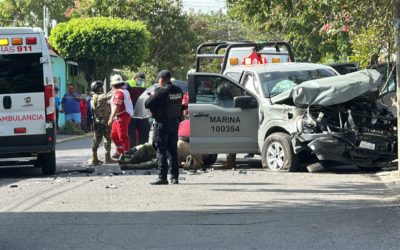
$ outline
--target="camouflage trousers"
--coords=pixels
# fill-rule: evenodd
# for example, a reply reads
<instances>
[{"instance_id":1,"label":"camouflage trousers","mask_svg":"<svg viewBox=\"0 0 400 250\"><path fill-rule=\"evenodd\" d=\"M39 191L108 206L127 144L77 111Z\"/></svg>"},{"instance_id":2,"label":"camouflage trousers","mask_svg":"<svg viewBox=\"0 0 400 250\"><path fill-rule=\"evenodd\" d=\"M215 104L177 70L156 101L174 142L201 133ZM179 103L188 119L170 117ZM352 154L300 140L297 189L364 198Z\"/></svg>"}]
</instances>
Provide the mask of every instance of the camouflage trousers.
<instances>
[{"instance_id":1,"label":"camouflage trousers","mask_svg":"<svg viewBox=\"0 0 400 250\"><path fill-rule=\"evenodd\" d=\"M203 160L203 156L199 154L190 154L190 143L186 142L182 140L178 140L177 145L178 159L178 163L179 161L180 165L186 165L181 163L186 162L187 158L187 156L192 155L192 157L193 161L191 166L185 166L192 169L199 169L203 167L204 165Z\"/></svg>"},{"instance_id":2,"label":"camouflage trousers","mask_svg":"<svg viewBox=\"0 0 400 250\"><path fill-rule=\"evenodd\" d=\"M94 136L93 138L92 151L96 153L103 138L104 136L104 147L107 153L111 151L111 128L107 125L99 123L95 123L94 126Z\"/></svg>"},{"instance_id":3,"label":"camouflage trousers","mask_svg":"<svg viewBox=\"0 0 400 250\"><path fill-rule=\"evenodd\" d=\"M121 169L129 170L130 169L146 169L157 168L156 152L152 144L148 143L147 143L136 146L133 150L131 150L135 152L131 155L125 155L126 158L122 158L124 159L119 161L119 165L121 166Z\"/></svg>"}]
</instances>

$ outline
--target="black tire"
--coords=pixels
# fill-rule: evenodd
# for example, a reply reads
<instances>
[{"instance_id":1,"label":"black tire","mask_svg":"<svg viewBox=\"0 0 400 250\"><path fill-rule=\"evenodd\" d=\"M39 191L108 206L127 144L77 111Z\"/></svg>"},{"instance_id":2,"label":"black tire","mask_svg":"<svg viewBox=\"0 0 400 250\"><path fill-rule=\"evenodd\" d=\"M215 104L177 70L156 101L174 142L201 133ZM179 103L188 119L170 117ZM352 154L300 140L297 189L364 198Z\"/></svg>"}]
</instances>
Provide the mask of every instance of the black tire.
<instances>
[{"instance_id":1,"label":"black tire","mask_svg":"<svg viewBox=\"0 0 400 250\"><path fill-rule=\"evenodd\" d=\"M48 153L42 153L38 155L37 160L37 161L40 166L42 170L42 174L45 175L51 175L55 174L56 170L56 156L55 151L52 151Z\"/></svg>"},{"instance_id":2,"label":"black tire","mask_svg":"<svg viewBox=\"0 0 400 250\"><path fill-rule=\"evenodd\" d=\"M261 155L263 168L267 168L273 171L282 171L297 172L299 168L299 155L294 154L291 142L291 138L288 134L280 132L276 132L268 136L264 142ZM271 161L266 160L269 156Z\"/></svg>"},{"instance_id":3,"label":"black tire","mask_svg":"<svg viewBox=\"0 0 400 250\"><path fill-rule=\"evenodd\" d=\"M207 167L212 166L216 161L218 157L218 154L211 154L207 155L207 156L203 158L204 166Z\"/></svg>"}]
</instances>

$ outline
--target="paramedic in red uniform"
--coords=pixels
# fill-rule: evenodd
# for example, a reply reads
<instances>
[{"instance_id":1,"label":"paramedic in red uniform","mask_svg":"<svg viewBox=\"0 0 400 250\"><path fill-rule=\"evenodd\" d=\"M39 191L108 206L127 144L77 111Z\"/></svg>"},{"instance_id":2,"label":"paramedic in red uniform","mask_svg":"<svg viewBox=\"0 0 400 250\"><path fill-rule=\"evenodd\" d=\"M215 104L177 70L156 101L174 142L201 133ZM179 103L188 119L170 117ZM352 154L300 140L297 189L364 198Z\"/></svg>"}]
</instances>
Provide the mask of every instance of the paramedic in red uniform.
<instances>
[{"instance_id":1,"label":"paramedic in red uniform","mask_svg":"<svg viewBox=\"0 0 400 250\"><path fill-rule=\"evenodd\" d=\"M111 100L112 113L108 122L108 126L112 126L111 137L113 141L116 146L116 152L113 156L113 158L118 158L126 152L130 150L130 146L128 134L128 127L130 122L133 115L133 109L129 94L129 93L125 88L125 83L120 75L113 75L111 78L111 84L114 90L114 94Z\"/></svg>"}]
</instances>

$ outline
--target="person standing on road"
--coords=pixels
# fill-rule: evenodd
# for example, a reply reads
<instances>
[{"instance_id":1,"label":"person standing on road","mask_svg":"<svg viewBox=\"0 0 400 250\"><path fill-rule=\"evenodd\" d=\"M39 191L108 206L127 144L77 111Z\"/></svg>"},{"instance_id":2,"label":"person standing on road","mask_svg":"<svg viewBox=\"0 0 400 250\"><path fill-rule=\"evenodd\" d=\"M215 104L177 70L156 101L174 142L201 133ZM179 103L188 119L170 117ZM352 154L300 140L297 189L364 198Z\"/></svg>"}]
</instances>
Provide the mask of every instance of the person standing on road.
<instances>
[{"instance_id":1,"label":"person standing on road","mask_svg":"<svg viewBox=\"0 0 400 250\"><path fill-rule=\"evenodd\" d=\"M129 125L129 135L130 143L131 147L143 144L148 142L149 138L150 125L148 118L133 118ZM129 85L129 91L132 102L133 107L135 107L137 101L142 93L146 90L144 86L145 80L145 75L142 73L138 73L133 80L128 81Z\"/></svg>"},{"instance_id":2,"label":"person standing on road","mask_svg":"<svg viewBox=\"0 0 400 250\"><path fill-rule=\"evenodd\" d=\"M91 102L93 95L93 91L89 91L87 101L87 119L86 126L87 132L92 131L93 129L93 118L91 106Z\"/></svg>"},{"instance_id":3,"label":"person standing on road","mask_svg":"<svg viewBox=\"0 0 400 250\"><path fill-rule=\"evenodd\" d=\"M76 123L79 124L81 123L80 102L80 97L79 93L75 91L75 87L71 84L68 88L68 93L66 93L63 97L61 102L62 106L62 109L65 115L65 121L71 121Z\"/></svg>"},{"instance_id":4,"label":"person standing on road","mask_svg":"<svg viewBox=\"0 0 400 250\"><path fill-rule=\"evenodd\" d=\"M93 95L90 102L90 107L93 118L94 126L94 134L92 148L92 154L91 165L99 165L103 163L103 162L98 159L97 151L101 142L104 136L105 159L104 163L109 164L116 162L111 159L111 128L107 123L109 119L111 112L111 107L109 101L112 96L112 92L105 94L103 92L103 82L99 81L96 81L91 84L91 90L93 91Z\"/></svg>"},{"instance_id":5,"label":"person standing on road","mask_svg":"<svg viewBox=\"0 0 400 250\"><path fill-rule=\"evenodd\" d=\"M171 73L166 70L162 70L158 75L158 82L160 86L154 92L145 102L145 107L150 110L155 121L153 125L153 145L155 146L157 153L157 162L159 169L158 179L150 184L157 185L161 185L168 184L167 176L169 167L168 162L169 161L171 172L171 184L178 184L179 170L177 155L178 127L182 113L182 102L183 94L181 89L171 83Z\"/></svg>"},{"instance_id":6,"label":"person standing on road","mask_svg":"<svg viewBox=\"0 0 400 250\"><path fill-rule=\"evenodd\" d=\"M81 96L80 104L81 122L81 129L82 131L87 132L86 128L87 122L87 114L88 110L87 101L85 97L83 96Z\"/></svg>"},{"instance_id":7,"label":"person standing on road","mask_svg":"<svg viewBox=\"0 0 400 250\"><path fill-rule=\"evenodd\" d=\"M113 75L111 78L111 84L114 90L114 94L111 100L111 109L112 111L107 125L112 126L111 135L113 141L117 148L116 152L113 156L113 158L119 158L125 154L125 152L130 151L130 146L128 134L128 128L131 118L133 115L133 108L132 103L130 99L129 92L125 88L125 83L120 75Z\"/></svg>"},{"instance_id":8,"label":"person standing on road","mask_svg":"<svg viewBox=\"0 0 400 250\"><path fill-rule=\"evenodd\" d=\"M54 88L55 100L56 117L56 129L59 130L59 120L60 106L59 89L60 88L56 87Z\"/></svg>"}]
</instances>

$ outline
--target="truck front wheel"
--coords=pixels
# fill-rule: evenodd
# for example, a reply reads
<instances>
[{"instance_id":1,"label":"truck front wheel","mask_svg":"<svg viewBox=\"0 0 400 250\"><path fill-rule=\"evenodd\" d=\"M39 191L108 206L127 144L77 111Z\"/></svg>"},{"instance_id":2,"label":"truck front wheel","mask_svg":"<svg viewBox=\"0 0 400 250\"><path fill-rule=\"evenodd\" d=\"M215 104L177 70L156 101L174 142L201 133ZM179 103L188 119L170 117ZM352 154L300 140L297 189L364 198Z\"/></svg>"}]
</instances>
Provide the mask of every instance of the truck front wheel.
<instances>
[{"instance_id":1,"label":"truck front wheel","mask_svg":"<svg viewBox=\"0 0 400 250\"><path fill-rule=\"evenodd\" d=\"M273 171L286 171L293 172L297 171L298 167L298 155L294 154L291 144L291 139L289 135L281 132L276 132L268 136L264 142L262 150L262 164L264 168L267 168Z\"/></svg>"},{"instance_id":2,"label":"truck front wheel","mask_svg":"<svg viewBox=\"0 0 400 250\"><path fill-rule=\"evenodd\" d=\"M55 151L52 151L48 153L42 153L37 156L38 166L39 164L42 169L42 174L45 175L51 175L55 174L56 170L56 156Z\"/></svg>"}]
</instances>

